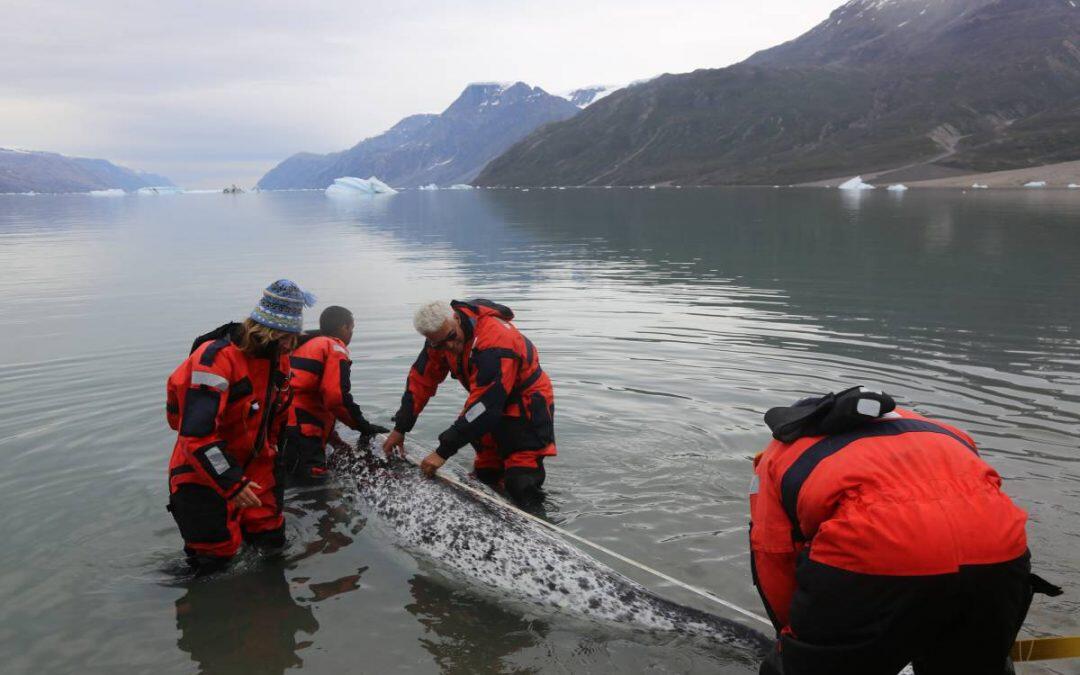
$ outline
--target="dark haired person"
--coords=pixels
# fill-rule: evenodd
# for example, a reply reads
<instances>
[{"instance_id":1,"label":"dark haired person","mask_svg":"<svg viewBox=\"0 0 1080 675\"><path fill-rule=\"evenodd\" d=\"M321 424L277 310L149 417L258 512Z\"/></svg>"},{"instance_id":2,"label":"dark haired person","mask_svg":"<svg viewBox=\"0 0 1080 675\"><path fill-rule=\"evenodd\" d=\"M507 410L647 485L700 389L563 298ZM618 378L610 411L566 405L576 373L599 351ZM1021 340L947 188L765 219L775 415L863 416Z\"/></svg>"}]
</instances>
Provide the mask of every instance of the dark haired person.
<instances>
[{"instance_id":1,"label":"dark haired person","mask_svg":"<svg viewBox=\"0 0 1080 675\"><path fill-rule=\"evenodd\" d=\"M769 410L765 418L776 439L757 457L750 492L752 569L754 581L778 633L778 651L761 666L763 675L894 675L910 662L918 675L968 673L999 675L1008 672L1007 656L1027 612L1034 590L1054 594L1054 588L1031 574L1025 529L1027 515L1002 492L1000 475L980 457L973 440L961 430L896 407L891 396L856 388Z\"/></svg>"},{"instance_id":2,"label":"dark haired person","mask_svg":"<svg viewBox=\"0 0 1080 675\"><path fill-rule=\"evenodd\" d=\"M366 420L351 393L351 360L348 348L354 334L354 317L347 308L331 305L321 313L319 331L303 335L291 358L293 399L289 408L287 425L280 444L281 460L288 482L294 484L317 484L327 478L326 447L329 442L341 450L346 447L334 431L335 419L364 435L387 432L387 428L375 425Z\"/></svg>"},{"instance_id":3,"label":"dark haired person","mask_svg":"<svg viewBox=\"0 0 1080 675\"><path fill-rule=\"evenodd\" d=\"M541 487L545 479L544 458L556 454L553 419L554 395L550 378L541 368L537 348L511 322L515 315L509 308L484 299L430 302L416 310L413 327L425 338L425 344L409 372L401 406L395 416L395 429L383 445L388 454L403 447L404 434L410 432L423 408L449 373L469 392L462 413L439 437L439 447L422 461L421 469L430 476L449 458L468 443L476 449L474 467L477 478L490 485L503 488L516 504L527 509L539 506L543 498Z\"/></svg>"},{"instance_id":4,"label":"dark haired person","mask_svg":"<svg viewBox=\"0 0 1080 675\"><path fill-rule=\"evenodd\" d=\"M196 340L189 357L170 375L167 385L167 417L170 427L179 432L169 467L170 509L184 540L189 563L200 576L224 568L244 541L266 548L284 547L281 486L275 476L277 435L283 423L289 396L289 356L302 330L302 309L313 304L315 298L287 279L270 284L248 319L241 323L228 324Z\"/></svg>"}]
</instances>

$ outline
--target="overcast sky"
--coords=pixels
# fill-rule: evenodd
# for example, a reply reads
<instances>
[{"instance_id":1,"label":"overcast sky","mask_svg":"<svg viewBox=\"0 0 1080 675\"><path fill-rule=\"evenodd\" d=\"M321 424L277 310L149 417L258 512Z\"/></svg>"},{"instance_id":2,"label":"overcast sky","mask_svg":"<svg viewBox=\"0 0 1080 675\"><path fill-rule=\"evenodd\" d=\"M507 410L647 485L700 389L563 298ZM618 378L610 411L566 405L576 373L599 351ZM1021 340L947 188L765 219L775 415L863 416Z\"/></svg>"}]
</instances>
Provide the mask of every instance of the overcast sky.
<instances>
[{"instance_id":1,"label":"overcast sky","mask_svg":"<svg viewBox=\"0 0 1080 675\"><path fill-rule=\"evenodd\" d=\"M250 185L277 162L298 151L339 151L382 131L406 115L443 110L469 81L523 81L556 93L595 83L621 83L662 74L729 65L763 48L794 38L825 18L843 0L552 0L538 1L488 0L303 3L297 2L205 2L0 0L0 146L53 151L73 155L102 157L124 165L162 173L187 187L216 187L233 182Z\"/></svg>"}]
</instances>

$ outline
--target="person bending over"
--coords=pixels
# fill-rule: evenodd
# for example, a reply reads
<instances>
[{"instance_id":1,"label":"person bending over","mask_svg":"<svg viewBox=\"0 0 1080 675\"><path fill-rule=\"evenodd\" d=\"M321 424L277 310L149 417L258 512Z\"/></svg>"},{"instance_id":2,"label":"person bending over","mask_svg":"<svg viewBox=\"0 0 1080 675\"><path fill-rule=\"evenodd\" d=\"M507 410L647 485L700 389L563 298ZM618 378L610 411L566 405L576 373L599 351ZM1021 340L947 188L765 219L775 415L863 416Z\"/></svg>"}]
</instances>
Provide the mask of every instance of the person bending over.
<instances>
[{"instance_id":1,"label":"person bending over","mask_svg":"<svg viewBox=\"0 0 1080 675\"><path fill-rule=\"evenodd\" d=\"M279 448L286 481L292 484L318 484L327 478L326 447L329 443L339 450L347 450L349 446L342 441L334 429L336 420L366 436L388 432L387 428L375 425L366 420L351 393L351 361L348 347L354 334L354 317L347 308L331 305L321 313L319 330L302 336L290 359L292 374L291 384L294 394L288 413L287 425L281 439Z\"/></svg>"},{"instance_id":2,"label":"person bending over","mask_svg":"<svg viewBox=\"0 0 1080 675\"><path fill-rule=\"evenodd\" d=\"M417 309L413 325L426 341L410 371L400 407L394 418L395 427L384 443L386 454L403 449L404 435L412 430L420 413L448 374L460 382L469 395L460 416L439 437L439 447L422 461L421 468L429 477L462 447L470 443L476 451L474 467L477 478L493 487L502 488L517 505L527 508L538 506L544 497L541 488L545 479L544 458L556 454L553 419L554 397L551 381L541 368L537 348L511 322L515 315L509 308L484 299L431 302Z\"/></svg>"},{"instance_id":3,"label":"person bending over","mask_svg":"<svg viewBox=\"0 0 1080 675\"><path fill-rule=\"evenodd\" d=\"M1031 574L1025 529L1027 516L1002 492L1000 475L980 457L973 440L961 430L896 407L891 396L856 388L769 410L765 419L775 438L756 459L749 497L751 516L750 544L752 577L778 633L777 650L762 665L760 673L792 675L894 675L910 662L918 675L967 673L993 675L1011 672L1006 658L1027 612L1034 589L1053 594L1055 588Z\"/></svg>"}]
</instances>

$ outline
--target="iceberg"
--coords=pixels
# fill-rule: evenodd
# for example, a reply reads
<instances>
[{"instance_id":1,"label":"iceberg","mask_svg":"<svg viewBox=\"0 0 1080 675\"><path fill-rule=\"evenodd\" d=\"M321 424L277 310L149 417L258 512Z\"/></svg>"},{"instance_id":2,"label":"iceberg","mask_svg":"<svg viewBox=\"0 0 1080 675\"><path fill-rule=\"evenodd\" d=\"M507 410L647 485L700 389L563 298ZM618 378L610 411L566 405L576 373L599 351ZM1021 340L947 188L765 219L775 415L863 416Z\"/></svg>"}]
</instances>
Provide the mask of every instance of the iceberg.
<instances>
[{"instance_id":1,"label":"iceberg","mask_svg":"<svg viewBox=\"0 0 1080 675\"><path fill-rule=\"evenodd\" d=\"M103 190L93 190L87 193L91 196L100 197L122 197L126 195L125 191L121 189L105 189Z\"/></svg>"},{"instance_id":2,"label":"iceberg","mask_svg":"<svg viewBox=\"0 0 1080 675\"><path fill-rule=\"evenodd\" d=\"M841 190L853 191L870 190L875 189L874 186L862 181L861 176L857 176L837 186Z\"/></svg>"},{"instance_id":3,"label":"iceberg","mask_svg":"<svg viewBox=\"0 0 1080 675\"><path fill-rule=\"evenodd\" d=\"M909 189L906 185L902 184L896 184L888 186L887 190L891 192L904 192Z\"/></svg>"},{"instance_id":4,"label":"iceberg","mask_svg":"<svg viewBox=\"0 0 1080 675\"><path fill-rule=\"evenodd\" d=\"M135 194L142 195L176 194L184 192L181 188L170 186L153 186L151 187L145 187L139 188Z\"/></svg>"},{"instance_id":5,"label":"iceberg","mask_svg":"<svg viewBox=\"0 0 1080 675\"><path fill-rule=\"evenodd\" d=\"M440 188L434 183L429 183L429 184L421 186L418 189L422 191L436 191Z\"/></svg>"},{"instance_id":6,"label":"iceberg","mask_svg":"<svg viewBox=\"0 0 1080 675\"><path fill-rule=\"evenodd\" d=\"M1047 186L1047 181L1030 181L1023 186L1026 188L1043 188Z\"/></svg>"},{"instance_id":7,"label":"iceberg","mask_svg":"<svg viewBox=\"0 0 1080 675\"><path fill-rule=\"evenodd\" d=\"M1070 189L1080 189L1080 184L1073 183L1069 183L1067 187Z\"/></svg>"},{"instance_id":8,"label":"iceberg","mask_svg":"<svg viewBox=\"0 0 1080 675\"><path fill-rule=\"evenodd\" d=\"M989 189L989 186L985 184L975 183L971 186L973 190L974 189Z\"/></svg>"},{"instance_id":9,"label":"iceberg","mask_svg":"<svg viewBox=\"0 0 1080 675\"><path fill-rule=\"evenodd\" d=\"M475 188L471 185L465 184L454 184L447 189L454 190L471 190Z\"/></svg>"},{"instance_id":10,"label":"iceberg","mask_svg":"<svg viewBox=\"0 0 1080 675\"><path fill-rule=\"evenodd\" d=\"M337 178L332 185L325 189L325 194L329 196L340 196L345 197L363 195L390 194L396 194L397 191L372 175L367 180L355 177L345 177Z\"/></svg>"}]
</instances>

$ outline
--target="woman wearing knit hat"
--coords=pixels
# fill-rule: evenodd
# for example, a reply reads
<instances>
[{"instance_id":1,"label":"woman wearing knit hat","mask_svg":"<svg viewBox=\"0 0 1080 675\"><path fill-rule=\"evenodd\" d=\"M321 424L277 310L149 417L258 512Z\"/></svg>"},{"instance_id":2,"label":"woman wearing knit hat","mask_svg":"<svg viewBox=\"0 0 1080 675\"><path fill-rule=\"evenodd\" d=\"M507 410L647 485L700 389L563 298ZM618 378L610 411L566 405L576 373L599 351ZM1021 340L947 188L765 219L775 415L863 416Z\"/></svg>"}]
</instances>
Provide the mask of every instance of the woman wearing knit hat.
<instances>
[{"instance_id":1,"label":"woman wearing knit hat","mask_svg":"<svg viewBox=\"0 0 1080 675\"><path fill-rule=\"evenodd\" d=\"M274 473L277 438L289 401L289 354L295 347L303 325L302 309L313 305L316 299L292 281L282 279L269 285L245 322L227 324L197 339L188 358L170 376L167 386L167 417L170 426L179 433L169 466L170 509L184 540L189 563L199 576L224 568L244 541L271 550L285 546L281 487Z\"/></svg>"}]
</instances>

